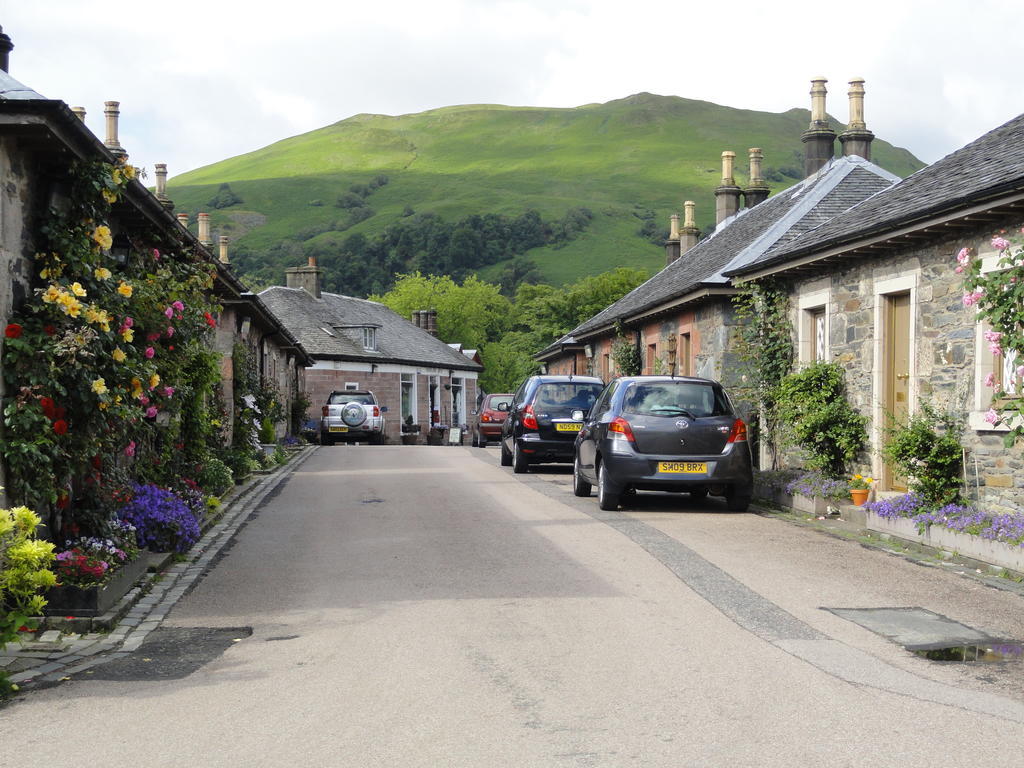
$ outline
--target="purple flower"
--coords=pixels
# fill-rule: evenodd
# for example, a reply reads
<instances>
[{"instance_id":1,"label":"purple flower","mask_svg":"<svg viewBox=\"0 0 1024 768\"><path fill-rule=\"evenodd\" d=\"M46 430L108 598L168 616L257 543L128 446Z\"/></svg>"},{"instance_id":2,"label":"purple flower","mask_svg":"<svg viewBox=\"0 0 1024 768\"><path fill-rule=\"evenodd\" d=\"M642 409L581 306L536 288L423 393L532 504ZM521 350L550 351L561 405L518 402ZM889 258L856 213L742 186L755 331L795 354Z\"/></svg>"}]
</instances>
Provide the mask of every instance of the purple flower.
<instances>
[{"instance_id":1,"label":"purple flower","mask_svg":"<svg viewBox=\"0 0 1024 768\"><path fill-rule=\"evenodd\" d=\"M902 517L911 517L919 512L923 507L925 501L917 494L912 492L901 496L888 498L865 504L863 508L887 519L892 519Z\"/></svg>"},{"instance_id":2,"label":"purple flower","mask_svg":"<svg viewBox=\"0 0 1024 768\"><path fill-rule=\"evenodd\" d=\"M135 526L139 545L158 552L169 551L184 553L198 540L200 532L195 512L186 501L174 493L151 484L143 485L133 485L132 499L117 513L120 519Z\"/></svg>"}]
</instances>

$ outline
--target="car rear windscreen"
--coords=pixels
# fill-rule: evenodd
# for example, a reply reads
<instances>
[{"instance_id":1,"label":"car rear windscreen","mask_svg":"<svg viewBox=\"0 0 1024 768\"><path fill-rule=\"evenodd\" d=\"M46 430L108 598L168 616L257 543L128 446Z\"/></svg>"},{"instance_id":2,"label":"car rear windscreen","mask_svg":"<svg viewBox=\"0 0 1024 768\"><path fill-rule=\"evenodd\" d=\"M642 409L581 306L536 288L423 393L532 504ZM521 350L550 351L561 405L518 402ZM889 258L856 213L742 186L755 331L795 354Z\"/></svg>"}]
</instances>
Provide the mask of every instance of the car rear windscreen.
<instances>
[{"instance_id":1,"label":"car rear windscreen","mask_svg":"<svg viewBox=\"0 0 1024 768\"><path fill-rule=\"evenodd\" d=\"M329 398L328 404L335 405L346 404L352 402L367 405L375 405L373 396L367 393L343 393L332 393Z\"/></svg>"},{"instance_id":2,"label":"car rear windscreen","mask_svg":"<svg viewBox=\"0 0 1024 768\"><path fill-rule=\"evenodd\" d=\"M674 381L668 382L634 383L630 385L624 396L622 412L643 415L661 415L668 416L689 415L693 417L722 416L732 412L722 390L713 384L700 382Z\"/></svg>"},{"instance_id":3,"label":"car rear windscreen","mask_svg":"<svg viewBox=\"0 0 1024 768\"><path fill-rule=\"evenodd\" d=\"M594 403L603 388L601 384L565 382L567 383L547 383L539 385L534 400L534 407L545 409L579 409L588 410Z\"/></svg>"},{"instance_id":4,"label":"car rear windscreen","mask_svg":"<svg viewBox=\"0 0 1024 768\"><path fill-rule=\"evenodd\" d=\"M486 404L486 408L492 410L497 410L503 405L507 411L512 399L512 395L505 395L501 396L490 396Z\"/></svg>"}]
</instances>

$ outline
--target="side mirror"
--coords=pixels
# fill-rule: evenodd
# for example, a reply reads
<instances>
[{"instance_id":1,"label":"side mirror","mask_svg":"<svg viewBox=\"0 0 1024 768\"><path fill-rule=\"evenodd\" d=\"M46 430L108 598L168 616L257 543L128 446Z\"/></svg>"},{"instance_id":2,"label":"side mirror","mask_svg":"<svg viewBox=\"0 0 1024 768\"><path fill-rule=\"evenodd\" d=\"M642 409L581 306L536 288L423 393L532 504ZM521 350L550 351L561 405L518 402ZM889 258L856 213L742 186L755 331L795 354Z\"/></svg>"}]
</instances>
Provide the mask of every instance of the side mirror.
<instances>
[{"instance_id":1,"label":"side mirror","mask_svg":"<svg viewBox=\"0 0 1024 768\"><path fill-rule=\"evenodd\" d=\"M500 412L508 412L510 409L510 403L499 403L496 410Z\"/></svg>"},{"instance_id":2,"label":"side mirror","mask_svg":"<svg viewBox=\"0 0 1024 768\"><path fill-rule=\"evenodd\" d=\"M380 406L380 412L383 413L387 413L389 409L388 408L387 406Z\"/></svg>"},{"instance_id":3,"label":"side mirror","mask_svg":"<svg viewBox=\"0 0 1024 768\"><path fill-rule=\"evenodd\" d=\"M585 412L580 409L576 409L571 412L571 418L575 421L582 421L585 416Z\"/></svg>"}]
</instances>

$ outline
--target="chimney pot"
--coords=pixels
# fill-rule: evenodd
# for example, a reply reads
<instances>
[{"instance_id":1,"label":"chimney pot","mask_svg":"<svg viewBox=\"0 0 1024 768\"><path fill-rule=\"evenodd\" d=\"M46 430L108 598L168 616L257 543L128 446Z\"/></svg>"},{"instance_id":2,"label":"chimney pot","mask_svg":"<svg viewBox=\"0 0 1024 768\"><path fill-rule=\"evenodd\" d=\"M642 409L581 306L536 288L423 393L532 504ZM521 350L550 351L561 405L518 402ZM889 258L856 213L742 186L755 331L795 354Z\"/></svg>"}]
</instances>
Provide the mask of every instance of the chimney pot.
<instances>
[{"instance_id":1,"label":"chimney pot","mask_svg":"<svg viewBox=\"0 0 1024 768\"><path fill-rule=\"evenodd\" d=\"M829 81L823 77L818 77L811 80L812 86L810 93L811 97L811 120L809 128L813 129L827 125L826 99L827 91L825 84Z\"/></svg>"},{"instance_id":2,"label":"chimney pot","mask_svg":"<svg viewBox=\"0 0 1024 768\"><path fill-rule=\"evenodd\" d=\"M436 309L432 308L426 311L426 330L432 335L436 337L438 334L436 325L437 313Z\"/></svg>"},{"instance_id":3,"label":"chimney pot","mask_svg":"<svg viewBox=\"0 0 1024 768\"><path fill-rule=\"evenodd\" d=\"M734 166L735 152L731 151L722 151L722 179L721 186L735 186L734 175Z\"/></svg>"},{"instance_id":4,"label":"chimney pot","mask_svg":"<svg viewBox=\"0 0 1024 768\"><path fill-rule=\"evenodd\" d=\"M210 215L207 213L198 213L198 238L201 243L206 246L212 245L212 242L210 234Z\"/></svg>"},{"instance_id":5,"label":"chimney pot","mask_svg":"<svg viewBox=\"0 0 1024 768\"><path fill-rule=\"evenodd\" d=\"M189 215L186 213L179 213L176 217L179 223L183 228L187 230L189 226Z\"/></svg>"},{"instance_id":6,"label":"chimney pot","mask_svg":"<svg viewBox=\"0 0 1024 768\"><path fill-rule=\"evenodd\" d=\"M159 163L154 165L155 185L155 195L165 209L169 211L173 211L174 205L166 193L167 171L167 164Z\"/></svg>"},{"instance_id":7,"label":"chimney pot","mask_svg":"<svg viewBox=\"0 0 1024 768\"><path fill-rule=\"evenodd\" d=\"M839 137L843 150L843 156L857 155L867 160L871 160L871 146L874 136L872 132L867 129L864 117L864 78L854 78L849 81L850 90L848 91L850 116L847 128Z\"/></svg>"},{"instance_id":8,"label":"chimney pot","mask_svg":"<svg viewBox=\"0 0 1024 768\"><path fill-rule=\"evenodd\" d=\"M764 201L770 195L770 190L764 181L762 174L762 166L763 154L761 148L749 148L750 184L744 191L745 200L747 207L751 208Z\"/></svg>"},{"instance_id":9,"label":"chimney pot","mask_svg":"<svg viewBox=\"0 0 1024 768\"><path fill-rule=\"evenodd\" d=\"M684 254L698 243L699 231L695 222L695 205L694 201L685 201L684 206L684 219L680 239L680 255Z\"/></svg>"},{"instance_id":10,"label":"chimney pot","mask_svg":"<svg viewBox=\"0 0 1024 768\"><path fill-rule=\"evenodd\" d=\"M725 150L722 154L722 183L714 192L716 199L716 225L720 224L738 212L741 192L733 177L733 167L735 152Z\"/></svg>"},{"instance_id":11,"label":"chimney pot","mask_svg":"<svg viewBox=\"0 0 1024 768\"><path fill-rule=\"evenodd\" d=\"M680 235L680 218L679 214L672 214L670 218L670 229L669 240L677 240Z\"/></svg>"},{"instance_id":12,"label":"chimney pot","mask_svg":"<svg viewBox=\"0 0 1024 768\"><path fill-rule=\"evenodd\" d=\"M106 101L104 110L106 125L106 137L104 144L110 151L116 155L126 155L125 151L119 142L118 135L119 105L119 101Z\"/></svg>"},{"instance_id":13,"label":"chimney pot","mask_svg":"<svg viewBox=\"0 0 1024 768\"><path fill-rule=\"evenodd\" d=\"M228 250L229 238L226 236L219 236L219 261L224 264L230 264Z\"/></svg>"},{"instance_id":14,"label":"chimney pot","mask_svg":"<svg viewBox=\"0 0 1024 768\"><path fill-rule=\"evenodd\" d=\"M0 71L9 72L9 55L14 46L10 37L3 32L2 27L0 27Z\"/></svg>"},{"instance_id":15,"label":"chimney pot","mask_svg":"<svg viewBox=\"0 0 1024 768\"><path fill-rule=\"evenodd\" d=\"M73 114L84 123L86 118L86 109L81 106L76 106L71 108Z\"/></svg>"},{"instance_id":16,"label":"chimney pot","mask_svg":"<svg viewBox=\"0 0 1024 768\"><path fill-rule=\"evenodd\" d=\"M670 231L668 239L665 241L666 255L666 265L671 264L678 259L680 252L680 235L679 224L680 218L678 214L672 214L670 218Z\"/></svg>"},{"instance_id":17,"label":"chimney pot","mask_svg":"<svg viewBox=\"0 0 1024 768\"><path fill-rule=\"evenodd\" d=\"M836 135L829 124L826 109L826 92L825 84L828 80L823 77L819 77L812 80L812 87L810 93L812 98L811 111L811 120L808 130L802 134L801 139L805 146L805 177L810 177L816 173L833 159L835 154L834 144Z\"/></svg>"}]
</instances>

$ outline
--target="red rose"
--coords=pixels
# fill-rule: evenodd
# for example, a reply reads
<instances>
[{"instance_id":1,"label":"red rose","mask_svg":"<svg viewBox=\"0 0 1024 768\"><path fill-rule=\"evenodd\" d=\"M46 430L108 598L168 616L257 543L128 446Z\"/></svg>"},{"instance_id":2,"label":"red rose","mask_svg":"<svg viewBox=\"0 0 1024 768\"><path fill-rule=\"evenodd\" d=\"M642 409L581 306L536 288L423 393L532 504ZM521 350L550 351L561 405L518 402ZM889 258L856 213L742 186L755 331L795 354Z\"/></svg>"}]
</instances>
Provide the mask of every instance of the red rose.
<instances>
[{"instance_id":1,"label":"red rose","mask_svg":"<svg viewBox=\"0 0 1024 768\"><path fill-rule=\"evenodd\" d=\"M209 327L216 327L216 321L209 312L204 312L204 318Z\"/></svg>"},{"instance_id":2,"label":"red rose","mask_svg":"<svg viewBox=\"0 0 1024 768\"><path fill-rule=\"evenodd\" d=\"M11 323L6 326L5 333L6 337L12 339L20 338L23 329L21 325L16 323Z\"/></svg>"},{"instance_id":3,"label":"red rose","mask_svg":"<svg viewBox=\"0 0 1024 768\"><path fill-rule=\"evenodd\" d=\"M44 331L48 336L52 336L56 333L56 329L54 325L44 325Z\"/></svg>"},{"instance_id":4,"label":"red rose","mask_svg":"<svg viewBox=\"0 0 1024 768\"><path fill-rule=\"evenodd\" d=\"M54 432L59 435L63 435L67 433L68 430L68 426L66 421L62 419L58 419L53 425Z\"/></svg>"},{"instance_id":5,"label":"red rose","mask_svg":"<svg viewBox=\"0 0 1024 768\"><path fill-rule=\"evenodd\" d=\"M66 494L59 496L56 505L59 509L66 509L69 505L70 501L69 497Z\"/></svg>"},{"instance_id":6,"label":"red rose","mask_svg":"<svg viewBox=\"0 0 1024 768\"><path fill-rule=\"evenodd\" d=\"M52 398L43 396L45 397L40 398L40 405L46 417L52 420L56 417L56 413L55 404Z\"/></svg>"}]
</instances>

